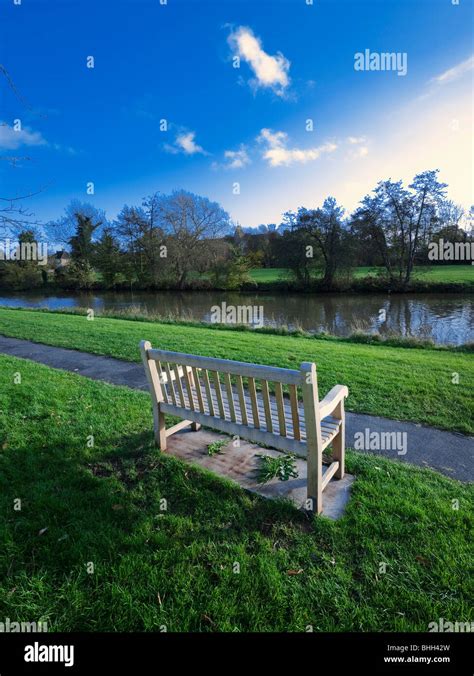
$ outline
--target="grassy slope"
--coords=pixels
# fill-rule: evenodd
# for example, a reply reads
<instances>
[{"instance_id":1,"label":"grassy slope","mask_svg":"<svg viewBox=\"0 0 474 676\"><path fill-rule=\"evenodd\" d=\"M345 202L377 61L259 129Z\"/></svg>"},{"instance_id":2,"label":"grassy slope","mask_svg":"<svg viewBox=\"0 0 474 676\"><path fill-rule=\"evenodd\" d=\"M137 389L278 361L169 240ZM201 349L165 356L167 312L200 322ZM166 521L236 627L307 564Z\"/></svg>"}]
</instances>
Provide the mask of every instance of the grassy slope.
<instances>
[{"instance_id":1,"label":"grassy slope","mask_svg":"<svg viewBox=\"0 0 474 676\"><path fill-rule=\"evenodd\" d=\"M374 630L425 631L431 620L474 621L469 533L474 525L472 489L435 473L349 452L348 468L357 478L346 514L337 524L320 517L310 519L284 503L264 501L241 492L237 487L155 451L150 445L152 421L147 394L113 387L14 358L0 358L0 616L18 620L47 620L51 630L157 630L164 624L169 631L302 631L311 624L315 631ZM161 498L167 499L168 511L159 511ZM22 500L21 511L12 509L16 498ZM86 563L94 562L94 574L87 574ZM94 448L87 448L87 437L94 435ZM14 374L20 372L22 384L14 384ZM240 574L233 573L234 561L240 563ZM459 510L452 509L452 500L459 500ZM387 563L386 573L380 573L380 563Z\"/></svg>"},{"instance_id":2,"label":"grassy slope","mask_svg":"<svg viewBox=\"0 0 474 676\"><path fill-rule=\"evenodd\" d=\"M474 357L469 354L440 350L363 345L341 341L299 337L258 334L179 325L100 318L88 321L82 316L16 310L0 309L0 334L136 361L140 360L138 346L140 339L148 339L155 346L171 350L299 369L301 362L311 360L317 363L320 393L325 394L335 383L347 384L351 393L348 402L349 410L415 421L466 433L474 432L472 409L472 393L474 386ZM459 373L459 385L452 384L453 373Z\"/></svg>"},{"instance_id":3,"label":"grassy slope","mask_svg":"<svg viewBox=\"0 0 474 676\"><path fill-rule=\"evenodd\" d=\"M429 282L462 283L474 282L474 266L470 265L439 265L426 268L416 268L414 278L424 281ZM258 268L251 271L250 275L254 281L261 283L264 282L275 282L282 278L285 278L287 271L283 268ZM377 274L377 268L369 267L359 267L354 270L355 277L362 278Z\"/></svg>"}]
</instances>

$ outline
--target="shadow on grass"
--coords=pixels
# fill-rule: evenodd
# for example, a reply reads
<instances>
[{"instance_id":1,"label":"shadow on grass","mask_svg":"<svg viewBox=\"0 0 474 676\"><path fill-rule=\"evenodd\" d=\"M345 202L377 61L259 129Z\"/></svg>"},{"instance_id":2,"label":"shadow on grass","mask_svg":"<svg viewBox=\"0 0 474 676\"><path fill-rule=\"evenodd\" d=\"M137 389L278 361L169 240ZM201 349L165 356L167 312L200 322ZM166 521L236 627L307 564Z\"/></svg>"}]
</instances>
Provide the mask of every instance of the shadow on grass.
<instances>
[{"instance_id":1,"label":"shadow on grass","mask_svg":"<svg viewBox=\"0 0 474 676\"><path fill-rule=\"evenodd\" d=\"M137 540L131 545L130 535L144 531L154 521L167 515L197 522L199 526L181 534L181 543L188 540L200 541L238 538L240 533L268 533L275 522L291 524L306 531L312 529L311 521L287 503L268 501L243 493L240 488L162 453L154 448L151 432L121 438L113 437L107 441L113 451L84 457L78 457L76 447L44 447L44 443L32 443L16 449L5 449L0 456L0 483L2 510L6 515L0 527L2 541L7 544L0 556L0 576L6 576L20 568L30 575L43 568L54 574L62 574L71 567L109 558L146 544Z\"/></svg>"}]
</instances>

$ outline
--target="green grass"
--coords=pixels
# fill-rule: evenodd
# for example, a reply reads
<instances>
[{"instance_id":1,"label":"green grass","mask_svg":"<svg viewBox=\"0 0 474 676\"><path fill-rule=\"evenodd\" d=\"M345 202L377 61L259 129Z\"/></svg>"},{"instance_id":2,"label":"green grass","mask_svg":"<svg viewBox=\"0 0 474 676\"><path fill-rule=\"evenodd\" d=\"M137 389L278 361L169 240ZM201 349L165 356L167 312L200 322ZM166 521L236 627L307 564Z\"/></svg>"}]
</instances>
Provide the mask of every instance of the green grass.
<instances>
[{"instance_id":1,"label":"green grass","mask_svg":"<svg viewBox=\"0 0 474 676\"><path fill-rule=\"evenodd\" d=\"M428 267L419 267L415 268L414 279L422 281L437 283L452 283L465 284L474 282L474 265L433 265ZM284 268L258 268L251 270L250 274L251 278L258 283L268 283L275 282L288 278L288 271ZM371 267L359 267L354 270L354 276L359 279L364 278L370 275L375 276L381 268Z\"/></svg>"},{"instance_id":2,"label":"green grass","mask_svg":"<svg viewBox=\"0 0 474 676\"><path fill-rule=\"evenodd\" d=\"M309 518L286 503L252 497L233 485L154 450L151 444L152 419L147 394L102 384L19 359L0 357L0 616L15 621L47 621L51 631L158 631L164 626L170 631L304 631L309 624L317 631L427 631L428 623L441 617L451 621L474 621L470 540L474 524L472 489L433 472L348 452L348 470L357 476L345 517L334 523L323 517ZM21 499L21 512L13 508L16 500ZM240 563L240 573L233 573L235 563ZM453 509L453 500L459 500L459 510ZM13 384L19 372L22 384Z\"/></svg>"},{"instance_id":3,"label":"green grass","mask_svg":"<svg viewBox=\"0 0 474 676\"><path fill-rule=\"evenodd\" d=\"M254 268L249 273L250 277L257 283L274 282L287 278L289 274L289 270L282 268Z\"/></svg>"},{"instance_id":4,"label":"green grass","mask_svg":"<svg viewBox=\"0 0 474 676\"><path fill-rule=\"evenodd\" d=\"M470 282L474 282L474 265L433 265L425 267L416 267L414 271L414 279L430 282L443 283L457 283L462 284ZM358 267L355 271L355 276L361 278L371 275L376 275L378 268L370 267Z\"/></svg>"},{"instance_id":5,"label":"green grass","mask_svg":"<svg viewBox=\"0 0 474 676\"><path fill-rule=\"evenodd\" d=\"M284 336L165 323L122 320L96 317L94 321L89 321L83 316L0 308L0 334L116 357L125 360L140 361L138 346L140 340L147 339L155 346L165 349L297 369L303 361L314 361L317 365L320 394L324 395L335 383L347 384L350 392L347 406L349 410L422 423L465 433L473 433L472 396L474 385L474 358L472 354L445 349L391 347L384 345L370 345L308 337ZM459 384L453 384L453 374L459 374Z\"/></svg>"}]
</instances>

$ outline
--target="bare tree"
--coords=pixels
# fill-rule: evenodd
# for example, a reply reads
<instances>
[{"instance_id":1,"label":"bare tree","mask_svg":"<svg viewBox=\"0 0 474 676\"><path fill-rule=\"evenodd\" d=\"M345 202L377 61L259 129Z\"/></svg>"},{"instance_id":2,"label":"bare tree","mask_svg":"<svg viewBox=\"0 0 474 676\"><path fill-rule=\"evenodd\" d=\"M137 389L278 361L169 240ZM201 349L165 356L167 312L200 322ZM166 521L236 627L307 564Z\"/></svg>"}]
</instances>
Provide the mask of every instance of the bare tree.
<instances>
[{"instance_id":1,"label":"bare tree","mask_svg":"<svg viewBox=\"0 0 474 676\"><path fill-rule=\"evenodd\" d=\"M168 250L167 255L168 261L173 270L178 287L183 288L190 272L197 267L199 261L207 257L210 261L209 251L216 239L232 232L233 228L229 215L219 204L201 196L185 191L175 191L170 195L164 195L158 194L153 197L154 205L157 211L160 226L167 239Z\"/></svg>"},{"instance_id":2,"label":"bare tree","mask_svg":"<svg viewBox=\"0 0 474 676\"><path fill-rule=\"evenodd\" d=\"M417 253L439 221L439 211L444 203L447 185L439 182L437 178L438 170L423 172L417 175L407 189L403 187L402 181L394 182L390 180L379 182L372 195L367 195L362 201L362 206L355 212L353 224L354 231L365 237L372 237L377 247L391 283L396 286L406 287L410 282Z\"/></svg>"},{"instance_id":3,"label":"bare tree","mask_svg":"<svg viewBox=\"0 0 474 676\"><path fill-rule=\"evenodd\" d=\"M296 228L303 228L315 243L321 254L324 262L323 285L328 288L332 288L337 270L341 267L344 259L342 248L343 236L343 221L344 209L338 205L334 197L328 197L324 202L322 208L309 210L301 208L298 213Z\"/></svg>"},{"instance_id":4,"label":"bare tree","mask_svg":"<svg viewBox=\"0 0 474 676\"><path fill-rule=\"evenodd\" d=\"M80 217L88 218L94 226L94 231L97 237L101 234L104 228L107 227L105 212L88 203L73 199L65 208L62 216L58 220L50 221L44 225L48 236L51 240L64 246L69 246L72 237L76 236L77 227Z\"/></svg>"},{"instance_id":5,"label":"bare tree","mask_svg":"<svg viewBox=\"0 0 474 676\"><path fill-rule=\"evenodd\" d=\"M42 192L46 188L43 187L35 191L11 196L0 196L0 234L7 236L18 235L20 231L26 228L33 228L39 225L39 221L34 218L34 214L22 203L26 200ZM8 71L3 64L0 64L0 74L21 105L31 111L33 111L33 107L19 91ZM9 155L0 157L1 160L6 162L16 168L21 162L30 160L32 158L25 156L21 156ZM8 126L3 121L0 126Z\"/></svg>"}]
</instances>

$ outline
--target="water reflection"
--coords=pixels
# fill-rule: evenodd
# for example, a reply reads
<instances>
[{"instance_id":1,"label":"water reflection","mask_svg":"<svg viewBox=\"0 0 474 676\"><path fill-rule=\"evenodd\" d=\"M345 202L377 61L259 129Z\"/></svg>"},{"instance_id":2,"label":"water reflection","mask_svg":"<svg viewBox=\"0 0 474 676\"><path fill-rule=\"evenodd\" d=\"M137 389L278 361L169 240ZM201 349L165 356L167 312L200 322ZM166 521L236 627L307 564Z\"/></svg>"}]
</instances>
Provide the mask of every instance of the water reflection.
<instances>
[{"instance_id":1,"label":"water reflection","mask_svg":"<svg viewBox=\"0 0 474 676\"><path fill-rule=\"evenodd\" d=\"M473 297L454 294L416 294L404 295L370 294L347 295L337 294L290 294L282 295L260 294L242 294L230 292L155 292L123 293L99 292L91 294L68 293L51 295L36 292L0 295L0 305L57 309L61 307L82 307L112 310L136 306L151 313L210 322L212 306L225 302L229 305L262 305L264 310L264 324L274 326L300 327L307 331L324 332L345 337L357 329L367 332L379 332L383 335L395 334L401 336L430 338L441 344L460 344L474 340Z\"/></svg>"}]
</instances>

